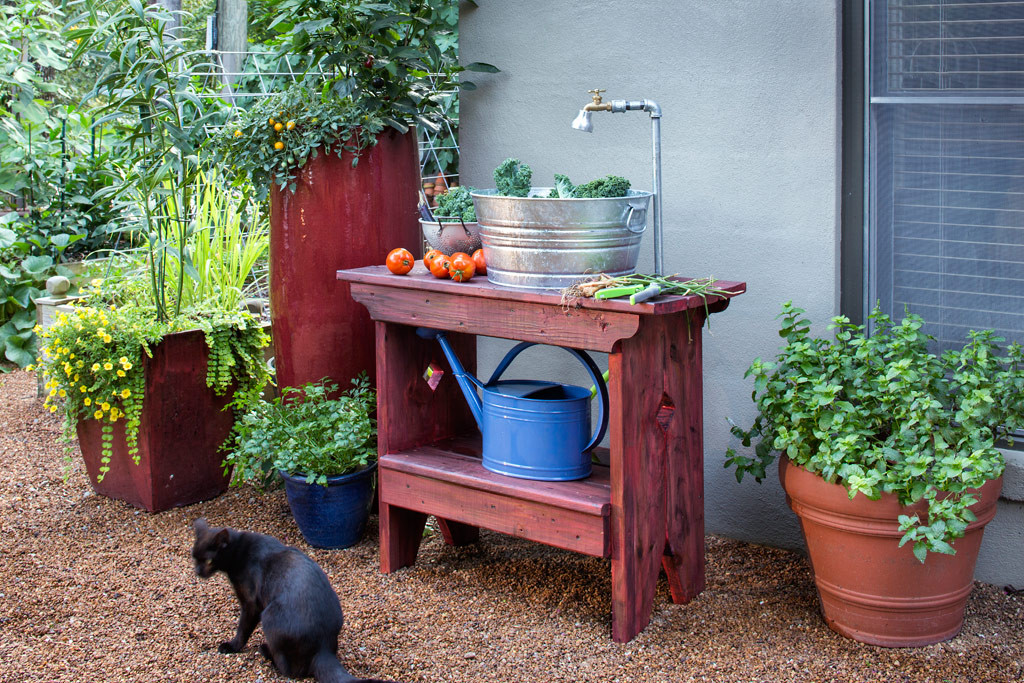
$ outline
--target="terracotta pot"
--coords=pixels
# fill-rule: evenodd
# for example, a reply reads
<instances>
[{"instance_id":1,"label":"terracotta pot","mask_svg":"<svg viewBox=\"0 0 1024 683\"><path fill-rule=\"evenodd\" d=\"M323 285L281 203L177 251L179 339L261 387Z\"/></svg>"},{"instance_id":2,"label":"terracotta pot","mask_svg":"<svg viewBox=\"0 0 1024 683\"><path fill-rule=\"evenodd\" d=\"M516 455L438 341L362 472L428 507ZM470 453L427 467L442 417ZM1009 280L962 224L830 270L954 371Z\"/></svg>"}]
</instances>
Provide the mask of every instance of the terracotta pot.
<instances>
[{"instance_id":1,"label":"terracotta pot","mask_svg":"<svg viewBox=\"0 0 1024 683\"><path fill-rule=\"evenodd\" d=\"M375 146L364 151L354 168L351 155L320 154L307 162L299 174L294 192L273 187L271 196L270 268L271 310L276 356L275 362L279 386L295 386L329 377L343 390L349 388L351 378L366 370L373 377L375 368L375 330L366 308L350 299L349 284L336 280L336 270L383 264L390 250L403 246L418 256L422 249L417 207L420 182L415 132L401 135L391 129L382 134Z\"/></svg>"},{"instance_id":2,"label":"terracotta pot","mask_svg":"<svg viewBox=\"0 0 1024 683\"><path fill-rule=\"evenodd\" d=\"M787 503L800 518L825 621L832 630L858 641L888 647L915 647L933 644L956 636L963 626L965 605L973 585L973 573L986 524L993 518L1003 480L990 480L979 491L979 501L971 509L978 519L970 524L964 536L953 543L956 555L929 553L923 565L914 557L910 543L901 548L897 516L918 514L925 520L926 504L902 507L894 494L885 494L875 502L860 494L850 501L847 490L781 458L779 464L780 478L787 495Z\"/></svg>"},{"instance_id":3,"label":"terracotta pot","mask_svg":"<svg viewBox=\"0 0 1024 683\"><path fill-rule=\"evenodd\" d=\"M143 358L146 385L138 439L140 462L136 465L127 451L123 419L114 424L113 456L102 482L96 482L100 467L102 423L92 419L78 421L77 430L80 447L91 484L98 494L127 502L152 513L213 498L224 492L230 483L222 468L223 455L218 449L229 435L233 422L232 412L223 410L231 398L231 389L223 396L217 396L206 385L208 350L203 332L197 330L168 335L153 348L153 358Z\"/></svg>"}]
</instances>

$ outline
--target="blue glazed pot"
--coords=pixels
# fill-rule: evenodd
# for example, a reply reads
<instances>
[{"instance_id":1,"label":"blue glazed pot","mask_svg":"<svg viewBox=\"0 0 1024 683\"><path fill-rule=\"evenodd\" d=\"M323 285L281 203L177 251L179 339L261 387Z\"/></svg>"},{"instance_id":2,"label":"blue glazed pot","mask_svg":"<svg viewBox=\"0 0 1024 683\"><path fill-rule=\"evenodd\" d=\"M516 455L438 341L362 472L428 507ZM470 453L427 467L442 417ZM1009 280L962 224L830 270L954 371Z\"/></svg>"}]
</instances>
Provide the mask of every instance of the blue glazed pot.
<instances>
[{"instance_id":1,"label":"blue glazed pot","mask_svg":"<svg viewBox=\"0 0 1024 683\"><path fill-rule=\"evenodd\" d=\"M351 474L329 477L327 485L307 484L304 474L290 475L280 472L285 484L287 498L294 518L305 540L314 547L334 549L347 548L360 541L370 513L377 463L375 462L366 468Z\"/></svg>"}]
</instances>

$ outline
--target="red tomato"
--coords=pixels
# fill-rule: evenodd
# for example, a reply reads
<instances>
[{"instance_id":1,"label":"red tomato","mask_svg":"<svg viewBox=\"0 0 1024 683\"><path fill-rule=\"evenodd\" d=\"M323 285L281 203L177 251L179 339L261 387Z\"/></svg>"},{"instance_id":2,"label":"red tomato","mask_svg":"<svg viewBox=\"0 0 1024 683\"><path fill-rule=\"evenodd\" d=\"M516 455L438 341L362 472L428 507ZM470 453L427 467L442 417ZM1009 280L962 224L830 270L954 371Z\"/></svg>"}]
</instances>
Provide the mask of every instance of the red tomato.
<instances>
[{"instance_id":1,"label":"red tomato","mask_svg":"<svg viewBox=\"0 0 1024 683\"><path fill-rule=\"evenodd\" d=\"M445 278L449 276L450 258L440 253L428 263L431 274L438 278Z\"/></svg>"},{"instance_id":2,"label":"red tomato","mask_svg":"<svg viewBox=\"0 0 1024 683\"><path fill-rule=\"evenodd\" d=\"M438 250L432 248L428 249L423 258L423 263L429 270L430 266L430 262L436 257L443 254Z\"/></svg>"},{"instance_id":3,"label":"red tomato","mask_svg":"<svg viewBox=\"0 0 1024 683\"><path fill-rule=\"evenodd\" d=\"M485 255L482 249L478 249L473 252L472 256L476 269L476 274L487 274Z\"/></svg>"},{"instance_id":4,"label":"red tomato","mask_svg":"<svg viewBox=\"0 0 1024 683\"><path fill-rule=\"evenodd\" d=\"M394 274L399 275L404 275L411 271L415 262L415 257L406 249L402 248L398 248L391 251L388 255L386 261L387 268Z\"/></svg>"},{"instance_id":5,"label":"red tomato","mask_svg":"<svg viewBox=\"0 0 1024 683\"><path fill-rule=\"evenodd\" d=\"M452 256L451 263L449 270L451 278L458 282L465 282L471 279L475 273L475 264L472 258L468 255L460 252Z\"/></svg>"}]
</instances>

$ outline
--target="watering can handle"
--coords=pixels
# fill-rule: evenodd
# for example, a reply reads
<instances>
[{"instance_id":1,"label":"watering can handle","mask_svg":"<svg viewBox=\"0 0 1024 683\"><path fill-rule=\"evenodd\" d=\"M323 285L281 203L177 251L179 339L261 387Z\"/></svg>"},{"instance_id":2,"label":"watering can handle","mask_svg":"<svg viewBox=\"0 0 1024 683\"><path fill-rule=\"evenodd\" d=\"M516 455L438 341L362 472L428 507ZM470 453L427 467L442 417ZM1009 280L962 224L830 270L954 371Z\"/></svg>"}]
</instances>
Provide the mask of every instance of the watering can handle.
<instances>
[{"instance_id":1,"label":"watering can handle","mask_svg":"<svg viewBox=\"0 0 1024 683\"><path fill-rule=\"evenodd\" d=\"M594 384L597 388L600 399L599 407L598 426L588 444L583 448L583 452L591 450L603 439L608 427L609 407L609 396L608 389L601 372L592 358L584 351L566 347L555 347L561 348L575 356L584 365ZM525 349L538 344L531 342L521 342L510 350L498 365L486 385L490 385L497 381L514 359Z\"/></svg>"}]
</instances>

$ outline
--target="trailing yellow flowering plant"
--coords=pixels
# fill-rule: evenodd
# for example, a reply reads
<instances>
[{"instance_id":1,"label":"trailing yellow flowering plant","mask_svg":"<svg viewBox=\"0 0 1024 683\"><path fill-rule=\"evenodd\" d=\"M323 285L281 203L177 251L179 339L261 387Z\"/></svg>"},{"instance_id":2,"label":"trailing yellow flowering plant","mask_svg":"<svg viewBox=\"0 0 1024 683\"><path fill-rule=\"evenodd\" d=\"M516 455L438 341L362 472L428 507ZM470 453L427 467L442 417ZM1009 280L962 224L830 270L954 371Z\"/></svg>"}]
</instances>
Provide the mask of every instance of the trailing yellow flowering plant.
<instances>
[{"instance_id":1,"label":"trailing yellow flowering plant","mask_svg":"<svg viewBox=\"0 0 1024 683\"><path fill-rule=\"evenodd\" d=\"M94 419L103 422L100 481L108 470L113 448L113 426L123 419L128 451L138 464L138 435L144 395L144 356L152 358L152 349L166 334L191 329L203 329L210 350L206 384L220 396L233 389L232 407L244 409L257 400L269 377L261 351L270 341L257 320L245 310L226 311L215 306L196 305L170 320L158 321L155 308L128 283L118 287L119 295L104 293L102 280L94 280L82 299L71 305L68 311L59 313L54 324L44 330L36 328L43 342L37 362L46 379L46 407L54 413L63 407L65 415L65 434L70 437L78 420Z\"/></svg>"}]
</instances>

